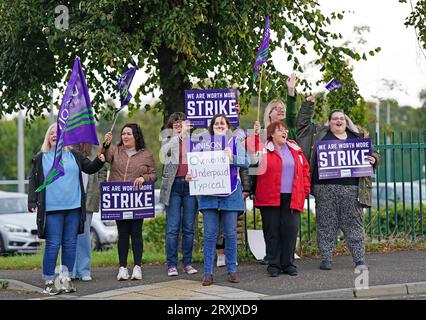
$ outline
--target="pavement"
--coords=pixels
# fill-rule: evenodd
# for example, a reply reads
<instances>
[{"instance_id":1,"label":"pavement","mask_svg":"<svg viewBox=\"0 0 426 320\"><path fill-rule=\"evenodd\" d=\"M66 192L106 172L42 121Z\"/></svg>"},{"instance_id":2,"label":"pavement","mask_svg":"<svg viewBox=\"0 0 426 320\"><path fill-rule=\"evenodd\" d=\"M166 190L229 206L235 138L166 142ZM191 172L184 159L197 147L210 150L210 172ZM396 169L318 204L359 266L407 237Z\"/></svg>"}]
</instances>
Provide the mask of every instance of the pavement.
<instances>
[{"instance_id":1,"label":"pavement","mask_svg":"<svg viewBox=\"0 0 426 320\"><path fill-rule=\"evenodd\" d=\"M205 288L201 284L203 264L193 264L200 272L193 275L184 274L180 268L178 277L167 277L165 265L143 265L143 280L116 281L117 268L95 268L92 272L93 281L75 281L77 292L70 294L62 294L55 296L48 296L41 293L43 285L40 270L0 270L0 279L6 279L9 283L8 289L0 289L0 300L179 300L183 301L208 300L230 301L241 300L320 300L403 299L426 300L426 251L397 251L399 252L367 254L366 259L371 270L356 274L351 256L340 256L334 257L332 270L328 271L319 270L319 259L303 257L295 261L300 275L293 277L283 274L276 278L269 277L265 266L256 261L239 263L238 270L241 282L237 284L228 282L226 268L215 268L214 284Z\"/></svg>"}]
</instances>

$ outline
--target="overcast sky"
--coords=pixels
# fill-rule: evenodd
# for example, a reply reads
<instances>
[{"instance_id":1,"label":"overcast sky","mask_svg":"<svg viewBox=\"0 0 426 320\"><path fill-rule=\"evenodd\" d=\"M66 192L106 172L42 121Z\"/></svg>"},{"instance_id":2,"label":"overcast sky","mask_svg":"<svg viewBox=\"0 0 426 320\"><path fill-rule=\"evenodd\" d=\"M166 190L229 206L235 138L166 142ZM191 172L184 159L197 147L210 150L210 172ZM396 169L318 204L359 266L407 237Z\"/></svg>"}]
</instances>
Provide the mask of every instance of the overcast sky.
<instances>
[{"instance_id":1,"label":"overcast sky","mask_svg":"<svg viewBox=\"0 0 426 320\"><path fill-rule=\"evenodd\" d=\"M420 107L420 101L418 95L421 89L426 89L426 59L421 50L417 41L414 28L407 28L404 24L405 18L411 13L411 7L409 3L405 4L400 3L396 0L319 0L323 13L329 13L333 11L346 11L344 19L333 24L333 31L341 32L345 40L354 40L353 27L363 25L370 26L370 33L365 33L363 37L368 43L362 48L368 51L377 47L381 47L381 51L373 57L369 57L367 61L354 62L354 77L360 89L360 93L369 100L374 96L396 98L400 105L410 105L414 107ZM276 68L286 74L290 71L291 66L283 63L285 55L283 51L274 52L273 59ZM382 78L398 82L403 90L395 90L391 92L383 85ZM305 75L300 75L312 80L318 80L318 74L311 70ZM306 57L305 62L309 61L310 57ZM413 7L417 0L413 0Z\"/></svg>"}]
</instances>

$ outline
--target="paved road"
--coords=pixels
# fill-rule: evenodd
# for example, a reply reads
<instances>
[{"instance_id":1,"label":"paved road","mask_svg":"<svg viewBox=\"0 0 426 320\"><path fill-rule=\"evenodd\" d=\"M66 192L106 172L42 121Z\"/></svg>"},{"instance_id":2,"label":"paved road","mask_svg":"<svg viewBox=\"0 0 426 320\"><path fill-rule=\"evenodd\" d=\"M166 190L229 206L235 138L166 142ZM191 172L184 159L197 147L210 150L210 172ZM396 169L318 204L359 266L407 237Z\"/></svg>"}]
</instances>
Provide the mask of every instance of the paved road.
<instances>
[{"instance_id":1,"label":"paved road","mask_svg":"<svg viewBox=\"0 0 426 320\"><path fill-rule=\"evenodd\" d=\"M232 284L227 281L226 270L221 268L215 270L214 281L215 287L205 288L200 285L202 273L191 275L181 274L177 277L167 277L165 265L144 265L143 270L143 281L124 281L118 282L115 277L117 272L116 268L97 268L93 270L93 281L89 282L76 281L77 292L67 296L63 294L53 298L58 299L106 299L152 299L288 299L354 299L353 290L356 282L361 285L367 281L370 288L386 285L400 285L411 283L424 282L426 287L426 251L402 251L398 252L367 255L367 261L370 267L370 273L361 275L354 273L353 264L349 256L335 257L332 271L323 271L318 269L319 261L315 259L304 258L296 261L300 275L294 278L287 275L281 275L277 278L268 277L266 267L256 262L243 262L238 265L241 284ZM41 270L0 270L0 279L14 279L29 285L41 288L43 283L40 277ZM0 299L23 299L46 298L43 294L6 290L0 290ZM386 298L424 299L426 291L408 295L400 294L398 290L394 292L385 287ZM377 296L373 294L360 298L371 299L382 298L383 290ZM198 270L202 272L202 264L194 264Z\"/></svg>"}]
</instances>

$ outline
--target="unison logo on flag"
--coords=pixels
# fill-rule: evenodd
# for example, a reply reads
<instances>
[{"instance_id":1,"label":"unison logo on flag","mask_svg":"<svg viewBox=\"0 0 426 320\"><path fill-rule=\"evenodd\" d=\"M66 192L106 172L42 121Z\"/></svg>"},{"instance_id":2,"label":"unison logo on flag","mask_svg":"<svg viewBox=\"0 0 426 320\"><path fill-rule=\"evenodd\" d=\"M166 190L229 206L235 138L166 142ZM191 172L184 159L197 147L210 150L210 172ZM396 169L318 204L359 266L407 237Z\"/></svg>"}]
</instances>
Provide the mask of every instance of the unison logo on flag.
<instances>
[{"instance_id":1,"label":"unison logo on flag","mask_svg":"<svg viewBox=\"0 0 426 320\"><path fill-rule=\"evenodd\" d=\"M35 192L41 191L48 185L64 175L64 171L62 159L62 148L66 146L84 142L97 145L99 144L96 132L95 122L89 94L84 74L79 58L75 57L73 69L62 101L57 120L57 142L54 160L52 167L46 177L44 183Z\"/></svg>"}]
</instances>

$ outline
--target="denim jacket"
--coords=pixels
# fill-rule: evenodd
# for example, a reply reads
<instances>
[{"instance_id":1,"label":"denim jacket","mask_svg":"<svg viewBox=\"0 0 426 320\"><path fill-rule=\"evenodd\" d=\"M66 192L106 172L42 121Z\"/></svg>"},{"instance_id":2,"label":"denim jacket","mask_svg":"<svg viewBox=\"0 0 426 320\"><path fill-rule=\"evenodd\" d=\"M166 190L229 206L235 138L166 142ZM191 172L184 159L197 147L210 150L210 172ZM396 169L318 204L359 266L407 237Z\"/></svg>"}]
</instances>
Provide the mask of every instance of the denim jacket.
<instances>
[{"instance_id":1,"label":"denim jacket","mask_svg":"<svg viewBox=\"0 0 426 320\"><path fill-rule=\"evenodd\" d=\"M230 194L226 196L204 195L198 196L199 211L206 209L216 209L222 211L244 211L244 201L241 184L240 180L237 180L237 186L235 191ZM231 166L243 168L248 168L248 164L249 165L245 150L242 144L238 140L237 143L236 154L233 155L233 162Z\"/></svg>"}]
</instances>

